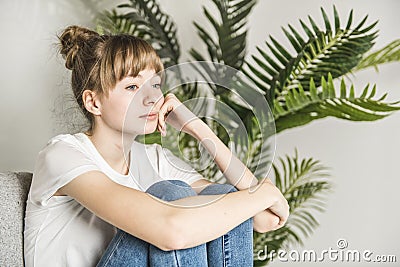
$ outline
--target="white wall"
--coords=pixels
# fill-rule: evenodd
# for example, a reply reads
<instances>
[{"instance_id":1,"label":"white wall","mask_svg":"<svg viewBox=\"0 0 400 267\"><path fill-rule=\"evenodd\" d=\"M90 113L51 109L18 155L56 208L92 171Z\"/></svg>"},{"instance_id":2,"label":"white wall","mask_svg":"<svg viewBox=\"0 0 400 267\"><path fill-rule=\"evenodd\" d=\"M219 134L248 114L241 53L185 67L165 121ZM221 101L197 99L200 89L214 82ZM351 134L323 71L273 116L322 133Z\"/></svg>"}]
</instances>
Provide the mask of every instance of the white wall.
<instances>
[{"instance_id":1,"label":"white wall","mask_svg":"<svg viewBox=\"0 0 400 267\"><path fill-rule=\"evenodd\" d=\"M101 8L104 1L60 1L35 0L31 1L16 0L2 1L0 3L0 31L1 35L0 50L1 59L0 90L2 102L0 106L0 149L0 170L21 170L32 171L36 155L51 136L58 132L60 127L59 120L54 114L60 113L59 103L61 94L68 90L69 74L63 65L64 61L57 55L56 40L56 34L68 24L78 24L88 26L92 25L92 19L97 9Z\"/></svg>"},{"instance_id":2,"label":"white wall","mask_svg":"<svg viewBox=\"0 0 400 267\"><path fill-rule=\"evenodd\" d=\"M380 121L356 123L330 118L314 122L306 126L284 132L277 137L277 155L292 154L297 146L301 157L314 157L330 168L336 191L330 195L326 213L318 216L321 224L313 236L305 241L305 248L320 252L324 249L335 248L338 238L347 238L349 249L370 250L377 254L395 254L399 262L400 231L397 227L399 218L396 211L400 202L398 166L398 152L400 148L400 112ZM55 34L68 24L93 25L91 20L96 11L111 5L110 1L53 1L47 0L19 1L4 1L0 2L0 56L1 60L0 85L1 100L0 111L0 170L32 171L36 154L50 137L67 129L69 125L60 124L63 108L60 104L63 96L69 89L69 73L63 66L64 61L57 55ZM374 48L379 48L400 37L400 17L394 12L400 10L400 1L394 0L377 1L373 0L322 1L314 0L292 1L286 0L282 1L260 0L250 17L249 52L255 52L255 45L263 46L269 34L286 43L280 27L290 23L299 29L298 18L305 18L310 14L318 23L322 23L319 8L322 4L331 16L333 2L337 7L343 22L352 7L355 12L355 23L366 14L370 15L369 21L379 20L380 35ZM194 1L162 0L162 6L176 21L183 52L182 61L189 59L187 52L190 47L199 47L199 41L191 21L205 22L201 9L202 2L210 6L210 1ZM378 94L389 93L388 101L400 100L399 63L383 66L378 75L372 70L362 71L352 78L359 93L366 83L378 83ZM278 261L271 266L281 266Z\"/></svg>"}]
</instances>

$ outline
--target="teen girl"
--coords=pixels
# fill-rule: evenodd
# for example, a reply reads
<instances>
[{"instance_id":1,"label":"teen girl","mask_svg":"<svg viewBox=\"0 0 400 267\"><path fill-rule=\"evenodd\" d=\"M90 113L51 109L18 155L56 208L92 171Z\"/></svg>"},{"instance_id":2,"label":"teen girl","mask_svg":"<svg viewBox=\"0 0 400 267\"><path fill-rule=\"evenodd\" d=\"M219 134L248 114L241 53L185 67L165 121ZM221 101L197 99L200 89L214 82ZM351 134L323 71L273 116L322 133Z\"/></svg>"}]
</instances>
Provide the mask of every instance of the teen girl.
<instances>
[{"instance_id":1,"label":"teen girl","mask_svg":"<svg viewBox=\"0 0 400 267\"><path fill-rule=\"evenodd\" d=\"M59 36L61 52L66 61L65 66L72 71L72 89L79 105L91 126L86 132L59 135L51 139L38 156L28 200L25 220L24 243L25 263L27 267L66 266L76 267L101 266L253 266L253 248L252 237L253 229L258 232L265 232L282 227L288 218L289 210L287 202L278 189L267 179L259 183L251 172L244 166L206 125L190 111L172 93L164 97L160 89L161 80L157 73L163 70L163 65L152 47L143 40L127 35L100 35L88 29L71 25ZM187 164L159 145L145 145L135 141L135 136L151 133L157 130L166 135L166 117L170 125L191 135L202 143L230 183L236 185L210 183ZM125 116L128 116L129 126L124 125ZM135 109L127 114L128 105Z\"/></svg>"}]
</instances>

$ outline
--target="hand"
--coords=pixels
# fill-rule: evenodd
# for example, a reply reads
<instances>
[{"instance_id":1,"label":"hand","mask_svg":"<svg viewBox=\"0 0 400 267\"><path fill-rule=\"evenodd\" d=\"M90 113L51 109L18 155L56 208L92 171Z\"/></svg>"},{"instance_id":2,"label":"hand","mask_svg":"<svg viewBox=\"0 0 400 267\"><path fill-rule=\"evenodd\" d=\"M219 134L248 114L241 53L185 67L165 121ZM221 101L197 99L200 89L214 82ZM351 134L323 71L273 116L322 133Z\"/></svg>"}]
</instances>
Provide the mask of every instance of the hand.
<instances>
[{"instance_id":1,"label":"hand","mask_svg":"<svg viewBox=\"0 0 400 267\"><path fill-rule=\"evenodd\" d=\"M158 129L164 137L166 134L166 122L176 129L176 130L191 134L193 129L192 130L190 126L192 122L198 120L198 117L194 114L183 104L180 101L174 94L170 93L165 96L163 105L161 106L158 117Z\"/></svg>"},{"instance_id":2,"label":"hand","mask_svg":"<svg viewBox=\"0 0 400 267\"><path fill-rule=\"evenodd\" d=\"M259 233L265 233L270 231L275 230L280 228L279 224L280 218L269 210L270 209L266 209L256 214L253 218L253 230Z\"/></svg>"},{"instance_id":3,"label":"hand","mask_svg":"<svg viewBox=\"0 0 400 267\"><path fill-rule=\"evenodd\" d=\"M272 205L265 210L268 211L272 213L278 217L279 221L274 229L270 229L272 230L276 230L282 227L286 222L288 218L289 214L289 206L287 201L278 188L273 184L271 180L267 178L261 181L262 184L267 186L269 190L269 194L273 194L276 196L276 200L273 205Z\"/></svg>"}]
</instances>

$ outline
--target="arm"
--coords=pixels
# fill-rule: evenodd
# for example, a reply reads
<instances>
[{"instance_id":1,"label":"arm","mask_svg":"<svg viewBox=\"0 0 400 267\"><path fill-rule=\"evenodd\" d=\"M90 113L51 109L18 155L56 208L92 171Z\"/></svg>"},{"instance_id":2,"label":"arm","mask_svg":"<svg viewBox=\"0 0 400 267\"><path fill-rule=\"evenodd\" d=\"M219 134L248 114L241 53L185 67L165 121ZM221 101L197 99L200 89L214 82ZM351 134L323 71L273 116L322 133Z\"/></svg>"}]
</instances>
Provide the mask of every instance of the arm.
<instances>
[{"instance_id":1,"label":"arm","mask_svg":"<svg viewBox=\"0 0 400 267\"><path fill-rule=\"evenodd\" d=\"M253 228L256 232L263 233L273 230L277 229L279 222L279 217L270 211L271 210L266 209L256 214L253 218ZM205 179L201 179L191 184L191 187L195 190L197 194L207 186L214 183Z\"/></svg>"},{"instance_id":2,"label":"arm","mask_svg":"<svg viewBox=\"0 0 400 267\"><path fill-rule=\"evenodd\" d=\"M164 250L181 249L196 246L214 239L226 233L242 222L271 205L275 202L280 194L273 187L266 184L261 185L257 190L244 190L229 194L214 202L220 195L210 196L198 196L190 197L171 202L165 202L143 192L117 184L107 177L104 173L97 171L89 171L77 177L57 191L61 195L69 195L99 217L113 225L131 234ZM203 230L207 225L207 231Z\"/></svg>"},{"instance_id":3,"label":"arm","mask_svg":"<svg viewBox=\"0 0 400 267\"><path fill-rule=\"evenodd\" d=\"M203 121L199 120L192 121L193 136L200 141L214 159L215 162L228 181L239 190L243 190L253 186L257 185L258 181L253 174L231 151L211 130ZM253 225L255 231L263 233L276 229L283 225L284 221L280 223L280 218L268 209L267 209L262 211L254 216Z\"/></svg>"},{"instance_id":4,"label":"arm","mask_svg":"<svg viewBox=\"0 0 400 267\"><path fill-rule=\"evenodd\" d=\"M212 157L217 165L229 182L240 190L248 189L250 187L257 185L258 181L253 174L225 145L204 122L199 119L178 100L173 94L168 94L160 111L159 122L159 130L164 136L166 131L164 119L168 114L168 122L175 128L183 131L191 135L201 142ZM265 209L254 216L254 230L262 233L282 227L287 219L283 216L279 216L269 209Z\"/></svg>"}]
</instances>

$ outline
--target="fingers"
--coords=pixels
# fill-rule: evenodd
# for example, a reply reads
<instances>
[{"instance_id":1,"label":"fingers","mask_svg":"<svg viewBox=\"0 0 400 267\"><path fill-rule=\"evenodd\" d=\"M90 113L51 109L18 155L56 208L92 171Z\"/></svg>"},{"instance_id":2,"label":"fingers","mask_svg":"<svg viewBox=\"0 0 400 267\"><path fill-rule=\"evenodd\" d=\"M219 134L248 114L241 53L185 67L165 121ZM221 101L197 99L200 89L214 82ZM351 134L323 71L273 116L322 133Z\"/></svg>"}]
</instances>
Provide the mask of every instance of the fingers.
<instances>
[{"instance_id":1,"label":"fingers","mask_svg":"<svg viewBox=\"0 0 400 267\"><path fill-rule=\"evenodd\" d=\"M273 221L273 227L270 227L274 229L272 230L276 230L283 227L286 223L287 222L287 218L283 216L279 216L275 214L274 213L275 217L275 221Z\"/></svg>"},{"instance_id":2,"label":"fingers","mask_svg":"<svg viewBox=\"0 0 400 267\"><path fill-rule=\"evenodd\" d=\"M161 133L162 136L166 136L166 130L162 128L160 124L158 124L157 129L157 131Z\"/></svg>"},{"instance_id":3,"label":"fingers","mask_svg":"<svg viewBox=\"0 0 400 267\"><path fill-rule=\"evenodd\" d=\"M165 110L161 108L158 115L158 129L160 132L162 136L166 136L166 129L165 118L166 110Z\"/></svg>"},{"instance_id":4,"label":"fingers","mask_svg":"<svg viewBox=\"0 0 400 267\"><path fill-rule=\"evenodd\" d=\"M171 93L169 94L167 94L164 100L164 104L161 107L158 114L158 129L160 132L162 136L166 136L166 122L165 122L167 115L175 109L174 104L170 99L175 97L176 96Z\"/></svg>"},{"instance_id":5,"label":"fingers","mask_svg":"<svg viewBox=\"0 0 400 267\"><path fill-rule=\"evenodd\" d=\"M280 219L278 225L279 228L285 225L288 219L289 215L289 210L290 208L288 203L285 198L285 200L283 204L282 203L283 207L284 212L283 215L279 217Z\"/></svg>"},{"instance_id":6,"label":"fingers","mask_svg":"<svg viewBox=\"0 0 400 267\"><path fill-rule=\"evenodd\" d=\"M279 189L274 186L275 189L278 197L276 202L269 209L271 212L275 214L278 218L278 222L275 229L273 230L276 230L284 226L286 223L288 219L289 215L289 210L290 208L287 200L284 196L279 190ZM270 181L268 178L264 179L264 183L270 183L271 179Z\"/></svg>"},{"instance_id":7,"label":"fingers","mask_svg":"<svg viewBox=\"0 0 400 267\"><path fill-rule=\"evenodd\" d=\"M266 211L269 215L270 213L271 220L270 224L270 228L273 230L276 230L278 227L279 229L280 217L268 209Z\"/></svg>"},{"instance_id":8,"label":"fingers","mask_svg":"<svg viewBox=\"0 0 400 267\"><path fill-rule=\"evenodd\" d=\"M159 124L158 128L164 137L166 133L166 122L172 127L178 131L181 131L187 133L191 133L193 123L190 123L199 118L182 103L179 100L174 94L170 93L164 98L164 102L160 108L158 116L158 120Z\"/></svg>"}]
</instances>

